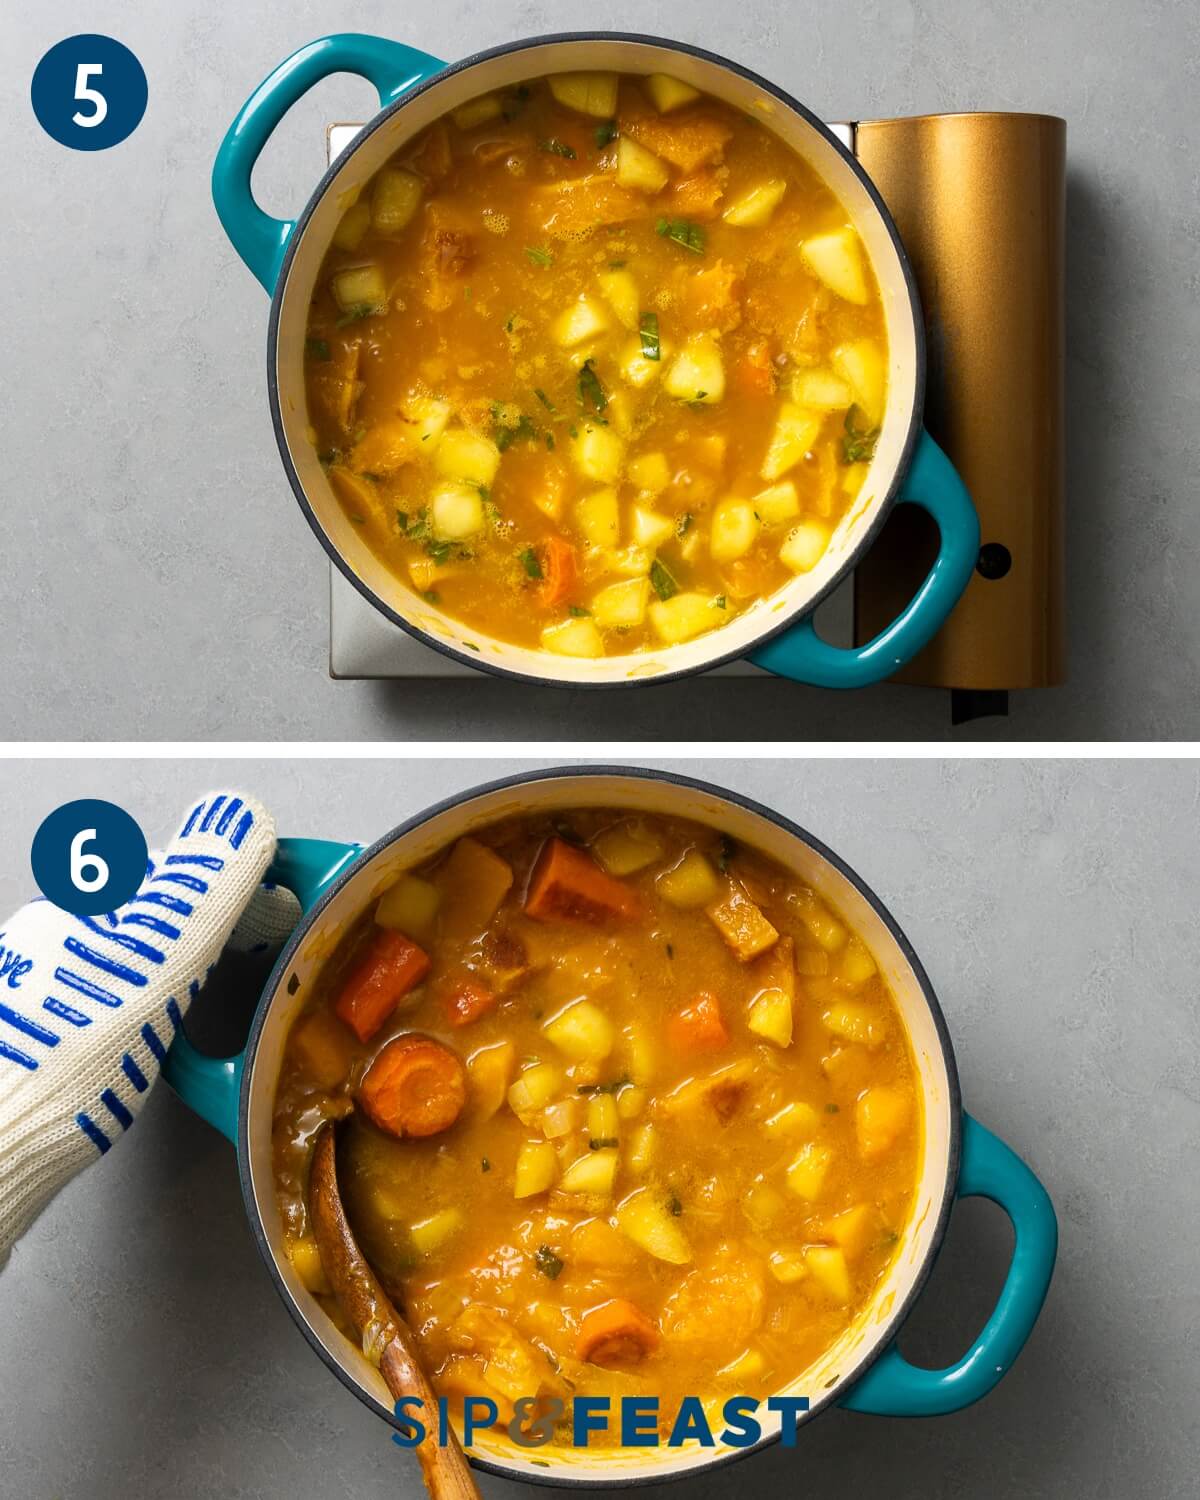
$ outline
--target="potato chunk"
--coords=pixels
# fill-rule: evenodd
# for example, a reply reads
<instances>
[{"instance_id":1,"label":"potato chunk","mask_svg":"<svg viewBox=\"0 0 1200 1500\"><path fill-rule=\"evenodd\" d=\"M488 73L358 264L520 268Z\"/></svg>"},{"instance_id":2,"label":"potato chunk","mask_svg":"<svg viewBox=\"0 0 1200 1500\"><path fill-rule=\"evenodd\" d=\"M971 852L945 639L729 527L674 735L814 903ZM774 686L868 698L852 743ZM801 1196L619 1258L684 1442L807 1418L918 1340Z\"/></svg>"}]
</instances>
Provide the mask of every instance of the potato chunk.
<instances>
[{"instance_id":1,"label":"potato chunk","mask_svg":"<svg viewBox=\"0 0 1200 1500\"><path fill-rule=\"evenodd\" d=\"M482 435L465 428L458 428L444 433L434 455L434 466L438 473L477 486L491 486L500 462L500 453L493 443Z\"/></svg>"},{"instance_id":2,"label":"potato chunk","mask_svg":"<svg viewBox=\"0 0 1200 1500\"><path fill-rule=\"evenodd\" d=\"M729 498L720 502L714 510L710 526L710 553L715 561L723 563L736 560L751 550L761 530L761 523L752 503L734 498Z\"/></svg>"},{"instance_id":3,"label":"potato chunk","mask_svg":"<svg viewBox=\"0 0 1200 1500\"><path fill-rule=\"evenodd\" d=\"M451 481L441 485L432 493L430 505L431 522L435 535L442 540L459 541L483 531L485 520L482 499L477 487L463 482Z\"/></svg>"},{"instance_id":4,"label":"potato chunk","mask_svg":"<svg viewBox=\"0 0 1200 1500\"><path fill-rule=\"evenodd\" d=\"M720 348L715 339L707 335L699 335L691 339L671 364L664 381L664 387L671 396L684 401L705 404L714 404L723 398L725 390L725 373ZM763 475L769 478L777 475Z\"/></svg>"},{"instance_id":5,"label":"potato chunk","mask_svg":"<svg viewBox=\"0 0 1200 1500\"><path fill-rule=\"evenodd\" d=\"M618 142L617 179L620 186L653 195L659 192L669 181L669 171L663 162L651 152L627 136L622 136Z\"/></svg>"},{"instance_id":6,"label":"potato chunk","mask_svg":"<svg viewBox=\"0 0 1200 1500\"><path fill-rule=\"evenodd\" d=\"M572 458L578 470L585 477L604 485L615 484L620 476L624 461L625 445L621 438L608 427L587 424L572 445Z\"/></svg>"},{"instance_id":7,"label":"potato chunk","mask_svg":"<svg viewBox=\"0 0 1200 1500\"><path fill-rule=\"evenodd\" d=\"M822 419L821 414L812 412L792 402L784 402L780 408L760 471L761 477L768 481L777 480L802 460L811 449L819 433Z\"/></svg>"},{"instance_id":8,"label":"potato chunk","mask_svg":"<svg viewBox=\"0 0 1200 1500\"><path fill-rule=\"evenodd\" d=\"M652 101L660 113L668 113L699 98L699 91L682 81L665 74L651 74L645 78L645 87Z\"/></svg>"},{"instance_id":9,"label":"potato chunk","mask_svg":"<svg viewBox=\"0 0 1200 1500\"><path fill-rule=\"evenodd\" d=\"M705 912L740 962L748 962L774 945L779 939L778 932L740 884L730 880L724 896L707 907Z\"/></svg>"},{"instance_id":10,"label":"potato chunk","mask_svg":"<svg viewBox=\"0 0 1200 1500\"><path fill-rule=\"evenodd\" d=\"M463 1211L455 1207L449 1207L411 1225L409 1229L409 1237L414 1248L422 1255L429 1255L446 1243L462 1229L464 1221Z\"/></svg>"},{"instance_id":11,"label":"potato chunk","mask_svg":"<svg viewBox=\"0 0 1200 1500\"><path fill-rule=\"evenodd\" d=\"M387 290L382 271L378 265L372 264L349 268L338 272L333 276L331 284L335 302L342 313L360 315L369 310L376 313L385 310L387 303Z\"/></svg>"},{"instance_id":12,"label":"potato chunk","mask_svg":"<svg viewBox=\"0 0 1200 1500\"><path fill-rule=\"evenodd\" d=\"M639 319L639 294L634 276L628 269L618 268L599 273L597 279L602 295L623 326L632 331L637 331Z\"/></svg>"},{"instance_id":13,"label":"potato chunk","mask_svg":"<svg viewBox=\"0 0 1200 1500\"><path fill-rule=\"evenodd\" d=\"M716 607L714 597L697 592L682 592L667 600L658 600L650 604L648 611L652 625L659 639L669 644L685 641L714 628L722 622L722 612Z\"/></svg>"},{"instance_id":14,"label":"potato chunk","mask_svg":"<svg viewBox=\"0 0 1200 1500\"><path fill-rule=\"evenodd\" d=\"M769 223L775 209L786 193L787 183L782 179L771 179L754 187L737 199L722 215L725 222L736 227L762 227Z\"/></svg>"},{"instance_id":15,"label":"potato chunk","mask_svg":"<svg viewBox=\"0 0 1200 1500\"><path fill-rule=\"evenodd\" d=\"M377 925L400 931L413 938L421 939L431 927L440 903L440 894L436 886L414 875L405 874L377 902L374 918Z\"/></svg>"},{"instance_id":16,"label":"potato chunk","mask_svg":"<svg viewBox=\"0 0 1200 1500\"><path fill-rule=\"evenodd\" d=\"M793 400L805 408L827 410L838 410L848 408L853 402L854 394L849 384L843 379L829 370L821 367L799 369L793 377L791 389Z\"/></svg>"},{"instance_id":17,"label":"potato chunk","mask_svg":"<svg viewBox=\"0 0 1200 1500\"><path fill-rule=\"evenodd\" d=\"M866 1089L856 1104L856 1130L860 1153L867 1160L878 1160L889 1152L909 1124L911 1113L911 1104L907 1095L898 1089L883 1084Z\"/></svg>"},{"instance_id":18,"label":"potato chunk","mask_svg":"<svg viewBox=\"0 0 1200 1500\"><path fill-rule=\"evenodd\" d=\"M477 1120L491 1119L504 1103L515 1058L515 1046L509 1039L479 1049L468 1057L466 1064L468 1079L468 1106L471 1117Z\"/></svg>"},{"instance_id":19,"label":"potato chunk","mask_svg":"<svg viewBox=\"0 0 1200 1500\"><path fill-rule=\"evenodd\" d=\"M558 1172L558 1159L553 1145L547 1141L530 1141L524 1143L519 1150L514 1179L513 1196L518 1199L527 1198L546 1191L554 1182Z\"/></svg>"},{"instance_id":20,"label":"potato chunk","mask_svg":"<svg viewBox=\"0 0 1200 1500\"><path fill-rule=\"evenodd\" d=\"M575 1001L542 1025L546 1036L558 1050L577 1062L599 1062L604 1060L612 1050L616 1034L612 1023L602 1010L590 1001L582 999Z\"/></svg>"},{"instance_id":21,"label":"potato chunk","mask_svg":"<svg viewBox=\"0 0 1200 1500\"><path fill-rule=\"evenodd\" d=\"M796 573L811 571L822 558L828 546L831 534L827 524L815 519L810 519L802 522L789 533L780 549L779 558Z\"/></svg>"},{"instance_id":22,"label":"potato chunk","mask_svg":"<svg viewBox=\"0 0 1200 1500\"><path fill-rule=\"evenodd\" d=\"M423 195L424 185L421 179L412 173L399 169L384 167L375 177L371 203L371 221L374 229L387 234L395 233L404 228L414 217Z\"/></svg>"},{"instance_id":23,"label":"potato chunk","mask_svg":"<svg viewBox=\"0 0 1200 1500\"><path fill-rule=\"evenodd\" d=\"M804 1145L787 1169L785 1176L788 1188L799 1197L807 1201L814 1201L820 1196L824 1181L833 1160L833 1151L829 1148L810 1141Z\"/></svg>"},{"instance_id":24,"label":"potato chunk","mask_svg":"<svg viewBox=\"0 0 1200 1500\"><path fill-rule=\"evenodd\" d=\"M808 239L801 244L802 257L813 273L837 294L846 300L861 305L868 301L869 293L859 239L853 228L847 226L842 229Z\"/></svg>"},{"instance_id":25,"label":"potato chunk","mask_svg":"<svg viewBox=\"0 0 1200 1500\"><path fill-rule=\"evenodd\" d=\"M551 326L551 337L561 347L567 349L578 347L604 332L608 326L608 318L600 302L582 295L577 301L569 306Z\"/></svg>"},{"instance_id":26,"label":"potato chunk","mask_svg":"<svg viewBox=\"0 0 1200 1500\"><path fill-rule=\"evenodd\" d=\"M634 505L631 511L631 520L632 542L637 546L655 550L664 542L674 535L676 522L672 518L658 513L643 505Z\"/></svg>"},{"instance_id":27,"label":"potato chunk","mask_svg":"<svg viewBox=\"0 0 1200 1500\"><path fill-rule=\"evenodd\" d=\"M619 1205L616 1212L617 1227L634 1243L657 1259L676 1265L688 1264L692 1259L692 1251L678 1219L650 1189L643 1188L636 1191Z\"/></svg>"},{"instance_id":28,"label":"potato chunk","mask_svg":"<svg viewBox=\"0 0 1200 1500\"><path fill-rule=\"evenodd\" d=\"M794 483L786 479L759 492L753 498L753 506L764 524L771 525L795 518L800 513L800 502Z\"/></svg>"},{"instance_id":29,"label":"potato chunk","mask_svg":"<svg viewBox=\"0 0 1200 1500\"><path fill-rule=\"evenodd\" d=\"M835 1302L845 1303L850 1300L852 1293L851 1283L843 1251L839 1247L811 1246L804 1251L804 1261L814 1280Z\"/></svg>"},{"instance_id":30,"label":"potato chunk","mask_svg":"<svg viewBox=\"0 0 1200 1500\"><path fill-rule=\"evenodd\" d=\"M833 352L831 359L834 371L852 387L856 400L870 422L878 425L883 418L886 377L883 351L875 340L863 339L840 344Z\"/></svg>"},{"instance_id":31,"label":"potato chunk","mask_svg":"<svg viewBox=\"0 0 1200 1500\"><path fill-rule=\"evenodd\" d=\"M643 491L653 494L659 493L668 487L671 481L671 470L665 455L660 451L640 455L630 461L627 471L629 481Z\"/></svg>"},{"instance_id":32,"label":"potato chunk","mask_svg":"<svg viewBox=\"0 0 1200 1500\"><path fill-rule=\"evenodd\" d=\"M553 97L560 103L581 113L600 119L611 119L617 110L618 75L607 72L577 72L550 76L548 82Z\"/></svg>"},{"instance_id":33,"label":"potato chunk","mask_svg":"<svg viewBox=\"0 0 1200 1500\"><path fill-rule=\"evenodd\" d=\"M615 1180L619 1159L618 1150L611 1148L601 1148L587 1153L571 1163L563 1173L558 1185L560 1190L565 1192L607 1196L611 1194Z\"/></svg>"},{"instance_id":34,"label":"potato chunk","mask_svg":"<svg viewBox=\"0 0 1200 1500\"><path fill-rule=\"evenodd\" d=\"M595 594L591 601L592 616L597 626L603 629L629 628L641 625L644 621L650 595L650 584L647 578L641 577L610 584Z\"/></svg>"},{"instance_id":35,"label":"potato chunk","mask_svg":"<svg viewBox=\"0 0 1200 1500\"><path fill-rule=\"evenodd\" d=\"M751 1003L747 1023L752 1032L782 1049L791 1046L793 1031L793 999L780 988L768 988L760 992Z\"/></svg>"},{"instance_id":36,"label":"potato chunk","mask_svg":"<svg viewBox=\"0 0 1200 1500\"><path fill-rule=\"evenodd\" d=\"M692 848L677 863L657 878L656 888L661 897L671 905L685 910L707 905L716 899L720 892L720 882L712 866L702 853Z\"/></svg>"},{"instance_id":37,"label":"potato chunk","mask_svg":"<svg viewBox=\"0 0 1200 1500\"><path fill-rule=\"evenodd\" d=\"M619 359L619 366L622 378L636 389L644 388L659 376L662 370L662 359L650 360L643 354L640 337L633 337L623 345Z\"/></svg>"},{"instance_id":38,"label":"potato chunk","mask_svg":"<svg viewBox=\"0 0 1200 1500\"><path fill-rule=\"evenodd\" d=\"M480 96L458 107L451 112L451 117L454 123L460 130L468 131L493 119L499 118L503 110L503 105L499 94L492 93Z\"/></svg>"},{"instance_id":39,"label":"potato chunk","mask_svg":"<svg viewBox=\"0 0 1200 1500\"><path fill-rule=\"evenodd\" d=\"M587 658L598 658L605 654L604 642L593 620L585 618L571 618L557 625L546 627L541 633L540 641L543 648L554 653L569 656Z\"/></svg>"},{"instance_id":40,"label":"potato chunk","mask_svg":"<svg viewBox=\"0 0 1200 1500\"><path fill-rule=\"evenodd\" d=\"M619 824L600 833L592 845L593 851L609 874L620 877L635 873L656 861L662 854L662 842L649 826L636 822Z\"/></svg>"}]
</instances>

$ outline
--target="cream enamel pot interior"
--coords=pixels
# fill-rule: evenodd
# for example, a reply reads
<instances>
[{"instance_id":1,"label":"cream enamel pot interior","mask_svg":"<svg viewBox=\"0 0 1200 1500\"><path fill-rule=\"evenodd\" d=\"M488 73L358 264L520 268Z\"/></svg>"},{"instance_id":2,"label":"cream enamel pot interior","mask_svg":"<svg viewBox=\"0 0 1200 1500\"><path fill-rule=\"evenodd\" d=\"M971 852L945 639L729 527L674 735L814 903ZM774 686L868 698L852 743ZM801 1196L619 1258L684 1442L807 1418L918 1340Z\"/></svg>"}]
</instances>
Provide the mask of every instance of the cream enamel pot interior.
<instances>
[{"instance_id":1,"label":"cream enamel pot interior","mask_svg":"<svg viewBox=\"0 0 1200 1500\"><path fill-rule=\"evenodd\" d=\"M279 451L301 509L335 565L378 611L424 642L468 665L515 678L578 687L632 685L692 674L745 655L774 672L825 687L854 687L885 679L931 640L970 581L978 554L979 526L971 500L949 461L920 425L925 367L921 316L914 281L894 224L864 170L815 116L772 84L737 65L694 47L653 38L596 33L519 41L447 67L427 55L392 41L349 34L323 38L288 58L250 97L224 139L214 167L212 192L222 223L235 247L273 297L268 338L268 384ZM308 434L304 382L305 328L314 284L334 230L356 192L401 146L449 110L480 94L550 73L580 69L612 69L634 74L669 72L765 123L815 168L837 194L864 242L882 291L890 354L888 400L880 438L862 490L819 564L717 631L661 650L584 660L512 645L463 626L402 583L375 555L337 502ZM321 78L341 70L359 73L376 84L383 108L324 176L297 222L276 220L256 206L249 188L253 164L286 110ZM916 503L931 513L942 537L938 559L912 602L873 642L851 650L827 645L812 629L811 613L863 556L894 503Z\"/></svg>"},{"instance_id":2,"label":"cream enamel pot interior","mask_svg":"<svg viewBox=\"0 0 1200 1500\"><path fill-rule=\"evenodd\" d=\"M924 1147L917 1201L891 1270L853 1326L787 1393L809 1397L808 1420L831 1404L886 1415L932 1415L959 1409L987 1393L1008 1371L1037 1319L1051 1276L1057 1243L1054 1211L1041 1184L1009 1148L961 1111L955 1060L946 1026L928 978L894 918L858 876L813 837L773 812L724 790L674 775L619 768L568 768L532 773L466 792L413 818L369 848L308 840L282 840L273 875L296 892L306 912L264 989L244 1053L225 1061L200 1056L181 1034L169 1052L165 1074L181 1097L236 1143L247 1215L278 1292L311 1345L343 1383L387 1421L393 1420L388 1392L376 1368L344 1338L296 1276L284 1250L272 1179L271 1125L275 1087L287 1032L341 934L395 877L465 834L514 813L602 806L693 818L760 849L796 873L839 909L872 950L891 989L908 1031L920 1078L924 1115ZM955 1366L937 1372L910 1366L893 1342L930 1271L956 1195L982 1194L999 1203L1014 1223L1013 1260L996 1308L970 1350ZM624 1486L696 1473L754 1449L522 1450L489 1433L472 1448L473 1463L507 1477L542 1483ZM765 1425L763 1444L779 1435Z\"/></svg>"}]
</instances>

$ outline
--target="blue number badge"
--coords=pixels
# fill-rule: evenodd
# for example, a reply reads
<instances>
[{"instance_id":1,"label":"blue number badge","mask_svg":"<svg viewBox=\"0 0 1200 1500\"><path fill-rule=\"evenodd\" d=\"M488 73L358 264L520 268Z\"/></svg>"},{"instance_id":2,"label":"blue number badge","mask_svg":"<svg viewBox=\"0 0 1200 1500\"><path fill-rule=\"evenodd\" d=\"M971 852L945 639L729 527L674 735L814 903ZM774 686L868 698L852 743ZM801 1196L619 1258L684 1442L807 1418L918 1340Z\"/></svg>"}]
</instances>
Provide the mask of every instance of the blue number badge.
<instances>
[{"instance_id":1,"label":"blue number badge","mask_svg":"<svg viewBox=\"0 0 1200 1500\"><path fill-rule=\"evenodd\" d=\"M34 878L43 895L56 906L75 915L98 915L116 910L136 893L147 873L148 852L146 840L135 820L121 808L104 800L84 799L64 804L49 815L40 826L32 843L31 862Z\"/></svg>"},{"instance_id":2,"label":"blue number badge","mask_svg":"<svg viewBox=\"0 0 1200 1500\"><path fill-rule=\"evenodd\" d=\"M138 127L146 109L148 94L146 75L136 56L120 42L99 34L77 34L58 43L43 56L34 73L31 88L31 105L42 128L57 142L73 149L87 151L107 149L126 139Z\"/></svg>"}]
</instances>

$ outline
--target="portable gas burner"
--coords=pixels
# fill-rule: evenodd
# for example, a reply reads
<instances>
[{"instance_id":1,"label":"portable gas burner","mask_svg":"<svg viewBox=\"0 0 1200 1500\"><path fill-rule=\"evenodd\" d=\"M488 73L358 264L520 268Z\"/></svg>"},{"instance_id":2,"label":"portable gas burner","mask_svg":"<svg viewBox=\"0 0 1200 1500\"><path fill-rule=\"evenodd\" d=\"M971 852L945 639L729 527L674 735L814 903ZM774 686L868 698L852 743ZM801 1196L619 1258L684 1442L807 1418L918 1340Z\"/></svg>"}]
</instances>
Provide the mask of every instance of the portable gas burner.
<instances>
[{"instance_id":1,"label":"portable gas burner","mask_svg":"<svg viewBox=\"0 0 1200 1500\"><path fill-rule=\"evenodd\" d=\"M928 363L925 424L962 474L979 514L983 536L974 579L932 643L891 680L950 690L952 723L1007 713L1009 691L1055 685L1065 679L1063 390L1064 332L1065 121L1054 116L979 112L836 124L830 128L867 169L896 222L917 278L924 315ZM914 506L897 507L862 564L815 614L821 636L838 645L871 640L915 593L937 553L937 532L928 515ZM470 677L473 671L420 643L382 615L331 565L330 572L330 675L337 679ZM363 127L347 122L326 128L328 161L337 158ZM713 675L770 677L746 660L716 668Z\"/></svg>"}]
</instances>

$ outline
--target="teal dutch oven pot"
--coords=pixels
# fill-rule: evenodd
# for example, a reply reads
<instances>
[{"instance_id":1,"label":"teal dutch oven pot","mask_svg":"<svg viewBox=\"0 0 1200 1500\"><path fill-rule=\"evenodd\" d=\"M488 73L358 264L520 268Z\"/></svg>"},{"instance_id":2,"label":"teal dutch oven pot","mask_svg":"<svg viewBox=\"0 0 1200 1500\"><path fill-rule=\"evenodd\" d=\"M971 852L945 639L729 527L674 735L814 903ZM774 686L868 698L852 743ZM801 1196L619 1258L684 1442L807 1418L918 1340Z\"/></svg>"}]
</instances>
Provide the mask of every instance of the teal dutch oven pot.
<instances>
[{"instance_id":1,"label":"teal dutch oven pot","mask_svg":"<svg viewBox=\"0 0 1200 1500\"><path fill-rule=\"evenodd\" d=\"M745 657L777 674L829 688L861 687L888 677L930 641L968 585L979 553L979 525L970 497L946 456L921 426L925 360L922 318L912 272L892 219L864 170L818 118L775 85L735 64L689 45L634 35L591 33L523 40L447 65L409 46L371 36L344 33L315 41L288 58L250 95L219 148L213 175L214 203L230 241L272 298L268 340L268 386L278 448L300 507L334 563L374 608L421 641L466 665L521 680L583 688L660 683ZM336 501L308 433L304 380L306 321L321 262L347 204L392 154L449 110L480 94L547 74L581 69L613 69L632 74L670 73L764 122L814 167L837 194L869 253L882 293L890 352L888 399L881 435L859 497L837 528L823 560L717 631L663 649L584 660L513 645L461 625L409 587L379 561ZM381 109L325 174L297 221L275 219L256 205L250 188L254 164L283 115L314 83L340 71L361 75L378 89ZM854 649L838 649L815 634L812 612L865 555L894 504L914 504L929 512L941 533L938 555L922 586L900 615L872 641Z\"/></svg>"},{"instance_id":2,"label":"teal dutch oven pot","mask_svg":"<svg viewBox=\"0 0 1200 1500\"><path fill-rule=\"evenodd\" d=\"M889 1416L933 1416L959 1410L989 1393L1013 1365L1038 1317L1053 1271L1057 1240L1055 1213L1043 1186L1011 1149L962 1110L952 1044L930 980L895 918L859 876L817 839L769 809L720 788L672 774L630 768L575 767L534 772L471 790L418 815L370 847L301 839L281 840L273 874L298 896L305 913L267 982L243 1054L224 1060L201 1056L180 1034L168 1054L165 1075L181 1097L236 1145L247 1217L278 1292L314 1350L353 1393L395 1426L389 1395L377 1369L336 1327L296 1276L286 1254L272 1180L272 1116L276 1082L287 1033L340 936L396 877L467 833L520 812L552 816L584 806L691 818L761 850L804 879L841 912L873 951L906 1025L923 1100L924 1142L915 1201L892 1266L852 1328L785 1393L809 1398L808 1422L830 1406ZM1011 1263L995 1308L964 1357L946 1369L915 1368L899 1352L895 1341L933 1266L956 1197L989 1197L1008 1214L1016 1234ZM536 1450L530 1455L488 1433L473 1446L472 1461L485 1470L527 1482L621 1487L695 1474L755 1450L726 1448ZM765 1429L760 1447L778 1438L778 1425Z\"/></svg>"}]
</instances>

